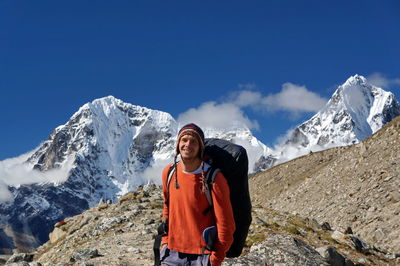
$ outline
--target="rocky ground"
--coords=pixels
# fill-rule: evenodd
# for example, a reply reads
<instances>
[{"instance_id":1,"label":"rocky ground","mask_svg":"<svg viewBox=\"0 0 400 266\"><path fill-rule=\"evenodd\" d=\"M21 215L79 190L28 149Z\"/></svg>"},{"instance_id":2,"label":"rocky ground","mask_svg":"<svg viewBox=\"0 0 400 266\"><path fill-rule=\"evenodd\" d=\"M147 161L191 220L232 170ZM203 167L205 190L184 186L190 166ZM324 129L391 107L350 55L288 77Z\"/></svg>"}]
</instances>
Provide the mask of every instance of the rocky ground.
<instances>
[{"instance_id":1,"label":"rocky ground","mask_svg":"<svg viewBox=\"0 0 400 266\"><path fill-rule=\"evenodd\" d=\"M156 233L156 228L160 220L162 203L161 188L157 186L152 185L143 187L139 187L137 191L126 194L115 204L102 203L80 215L66 219L56 224L48 242L31 254L17 254L8 259L7 265L67 265L153 265L153 238ZM395 254L391 254L370 245L350 232L341 232L333 230L328 223L320 224L315 220L305 219L285 213L281 213L256 204L253 208L253 220L244 252L240 258L226 259L223 265L376 265L396 265ZM0 265L6 262L0 260Z\"/></svg>"},{"instance_id":2,"label":"rocky ground","mask_svg":"<svg viewBox=\"0 0 400 266\"><path fill-rule=\"evenodd\" d=\"M37 250L37 260L44 265L53 265L57 264L66 265L73 265L77 264L90 265L151 265L153 261L152 247L153 243L153 236L156 232L157 227L161 216L162 204L162 197L158 187L152 186L147 186L144 188L140 188L135 192L129 193L120 199L118 203L112 204L103 203L81 215L64 220L65 224L55 228L50 237L50 241Z\"/></svg>"}]
</instances>

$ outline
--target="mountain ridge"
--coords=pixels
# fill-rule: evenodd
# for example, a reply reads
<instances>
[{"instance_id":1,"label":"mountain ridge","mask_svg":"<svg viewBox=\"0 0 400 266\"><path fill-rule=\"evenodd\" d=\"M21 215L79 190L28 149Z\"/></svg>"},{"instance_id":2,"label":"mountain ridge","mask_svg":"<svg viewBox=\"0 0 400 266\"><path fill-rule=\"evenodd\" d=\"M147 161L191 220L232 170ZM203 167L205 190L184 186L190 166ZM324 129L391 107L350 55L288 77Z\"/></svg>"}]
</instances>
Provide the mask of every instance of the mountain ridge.
<instances>
[{"instance_id":1,"label":"mountain ridge","mask_svg":"<svg viewBox=\"0 0 400 266\"><path fill-rule=\"evenodd\" d=\"M112 96L107 96L83 105L71 118L67 123L56 128L42 145L30 155L23 167L30 167L39 174L48 176L38 178L45 181L34 184L12 185L8 187L13 196L13 202L0 204L0 233L7 241L0 243L0 251L9 252L14 248L25 250L47 241L52 224L67 217L76 215L93 206L103 199L114 202L121 196L141 185L151 182L160 183L159 174L163 166L172 161L175 145L175 138L179 124L167 113L126 103ZM249 168L256 172L266 169L283 159L274 156L273 151L253 136L249 129L244 126L227 130L203 128L209 137L220 137L244 146L248 151L251 164ZM378 122L400 113L400 104L393 98L394 105L388 105L386 116L376 118ZM348 80L341 88L366 83L365 79L356 75ZM344 123L351 134L354 121L348 120L349 116L344 114ZM300 141L293 141L302 153L307 152L307 144L302 146L300 134ZM332 101L340 102L340 97L332 97ZM74 202L72 207L69 202Z\"/></svg>"},{"instance_id":2,"label":"mountain ridge","mask_svg":"<svg viewBox=\"0 0 400 266\"><path fill-rule=\"evenodd\" d=\"M400 115L400 104L393 94L368 83L365 77L358 75L354 75L348 79L345 83L339 86L325 106L310 119L302 123L292 131L282 144L274 152L274 156L279 163L292 159L305 154L311 151L318 151L333 147L350 145L359 142L377 131L385 124Z\"/></svg>"}]
</instances>

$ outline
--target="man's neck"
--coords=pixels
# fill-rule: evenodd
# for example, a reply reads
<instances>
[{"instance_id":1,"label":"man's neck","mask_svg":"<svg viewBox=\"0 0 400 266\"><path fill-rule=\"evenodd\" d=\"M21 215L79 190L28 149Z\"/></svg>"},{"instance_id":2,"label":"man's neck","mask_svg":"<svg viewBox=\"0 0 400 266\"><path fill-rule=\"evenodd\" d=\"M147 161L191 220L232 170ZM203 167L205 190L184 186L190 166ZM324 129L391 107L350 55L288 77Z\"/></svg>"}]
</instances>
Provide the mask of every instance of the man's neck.
<instances>
[{"instance_id":1,"label":"man's neck","mask_svg":"<svg viewBox=\"0 0 400 266\"><path fill-rule=\"evenodd\" d=\"M186 172L192 172L199 168L200 167L202 160L201 162L200 158L194 158L196 159L188 160L183 160L182 158L182 170Z\"/></svg>"}]
</instances>

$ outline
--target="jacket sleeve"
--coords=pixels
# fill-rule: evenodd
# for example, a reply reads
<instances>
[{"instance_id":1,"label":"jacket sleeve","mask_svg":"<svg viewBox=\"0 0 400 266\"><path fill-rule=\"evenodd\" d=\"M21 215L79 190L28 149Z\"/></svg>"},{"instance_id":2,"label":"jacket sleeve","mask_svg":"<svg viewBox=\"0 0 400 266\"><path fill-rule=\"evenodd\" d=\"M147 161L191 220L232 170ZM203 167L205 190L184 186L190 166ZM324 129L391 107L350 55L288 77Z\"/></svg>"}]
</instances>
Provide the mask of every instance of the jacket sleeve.
<instances>
[{"instance_id":1,"label":"jacket sleeve","mask_svg":"<svg viewBox=\"0 0 400 266\"><path fill-rule=\"evenodd\" d=\"M166 166L168 167L165 167L162 173L162 181L163 199L163 204L162 221L168 220L167 219L169 215L167 203L168 191L167 185L168 171L170 167L170 165ZM162 245L167 244L168 242L168 235L162 237Z\"/></svg>"},{"instance_id":2,"label":"jacket sleeve","mask_svg":"<svg viewBox=\"0 0 400 266\"><path fill-rule=\"evenodd\" d=\"M224 259L233 241L233 236L235 229L235 224L234 219L233 212L230 200L230 192L229 187L227 181L220 171L216 176L215 180L212 187L212 195L214 207L214 211L217 229L218 238L216 243L214 247L215 251L211 254L211 261L212 265L220 265Z\"/></svg>"}]
</instances>

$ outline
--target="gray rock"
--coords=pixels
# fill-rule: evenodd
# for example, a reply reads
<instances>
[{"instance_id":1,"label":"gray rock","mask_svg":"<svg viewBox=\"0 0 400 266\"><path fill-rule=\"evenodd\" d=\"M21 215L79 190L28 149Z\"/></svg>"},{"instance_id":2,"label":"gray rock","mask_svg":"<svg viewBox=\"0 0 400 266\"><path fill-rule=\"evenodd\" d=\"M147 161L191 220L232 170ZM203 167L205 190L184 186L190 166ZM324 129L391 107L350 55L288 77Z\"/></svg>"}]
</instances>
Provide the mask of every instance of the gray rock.
<instances>
[{"instance_id":1,"label":"gray rock","mask_svg":"<svg viewBox=\"0 0 400 266\"><path fill-rule=\"evenodd\" d=\"M32 262L33 258L33 255L31 254L21 253L20 253L12 255L7 261L6 264L8 264L18 262Z\"/></svg>"},{"instance_id":2,"label":"gray rock","mask_svg":"<svg viewBox=\"0 0 400 266\"><path fill-rule=\"evenodd\" d=\"M100 223L96 228L97 230L101 232L105 232L107 231L118 224L119 224L126 221L126 218L124 217L110 217L112 218L107 218L103 219Z\"/></svg>"},{"instance_id":3,"label":"gray rock","mask_svg":"<svg viewBox=\"0 0 400 266\"><path fill-rule=\"evenodd\" d=\"M324 222L321 226L322 230L329 231L333 230L332 229L329 223L328 222Z\"/></svg>"},{"instance_id":4,"label":"gray rock","mask_svg":"<svg viewBox=\"0 0 400 266\"><path fill-rule=\"evenodd\" d=\"M83 262L78 265L80 266L94 266L94 264L90 262Z\"/></svg>"},{"instance_id":5,"label":"gray rock","mask_svg":"<svg viewBox=\"0 0 400 266\"><path fill-rule=\"evenodd\" d=\"M70 262L75 262L79 260L85 260L97 257L101 256L100 255L97 249L83 249L85 250L80 250L74 253L72 257L70 258Z\"/></svg>"},{"instance_id":6,"label":"gray rock","mask_svg":"<svg viewBox=\"0 0 400 266\"><path fill-rule=\"evenodd\" d=\"M343 265L348 266L355 266L355 264L353 263L354 262L348 259L345 259L345 264Z\"/></svg>"},{"instance_id":7,"label":"gray rock","mask_svg":"<svg viewBox=\"0 0 400 266\"><path fill-rule=\"evenodd\" d=\"M7 261L7 259L0 257L0 265L4 265Z\"/></svg>"},{"instance_id":8,"label":"gray rock","mask_svg":"<svg viewBox=\"0 0 400 266\"><path fill-rule=\"evenodd\" d=\"M347 234L353 234L353 231L351 227L349 227L351 226L347 227L344 233Z\"/></svg>"},{"instance_id":9,"label":"gray rock","mask_svg":"<svg viewBox=\"0 0 400 266\"><path fill-rule=\"evenodd\" d=\"M373 248L365 242L362 239L355 235L351 235L350 237L352 246L358 251L364 254L370 254L370 252Z\"/></svg>"},{"instance_id":10,"label":"gray rock","mask_svg":"<svg viewBox=\"0 0 400 266\"><path fill-rule=\"evenodd\" d=\"M260 225L264 226L268 226L268 223L258 217L254 217L254 223Z\"/></svg>"},{"instance_id":11,"label":"gray rock","mask_svg":"<svg viewBox=\"0 0 400 266\"><path fill-rule=\"evenodd\" d=\"M125 227L126 228L131 228L135 226L135 224L131 222L130 222L126 224Z\"/></svg>"},{"instance_id":12,"label":"gray rock","mask_svg":"<svg viewBox=\"0 0 400 266\"><path fill-rule=\"evenodd\" d=\"M358 263L363 264L370 264L372 261L370 259L366 258L363 257L363 258L358 259Z\"/></svg>"},{"instance_id":13,"label":"gray rock","mask_svg":"<svg viewBox=\"0 0 400 266\"><path fill-rule=\"evenodd\" d=\"M140 232L142 233L140 234L145 235L151 234L154 232L151 230L152 229L146 228Z\"/></svg>"},{"instance_id":14,"label":"gray rock","mask_svg":"<svg viewBox=\"0 0 400 266\"><path fill-rule=\"evenodd\" d=\"M398 191L392 191L390 195L391 195L392 200L395 202L399 202L400 200L400 192Z\"/></svg>"},{"instance_id":15,"label":"gray rock","mask_svg":"<svg viewBox=\"0 0 400 266\"><path fill-rule=\"evenodd\" d=\"M223 265L233 265L237 266L244 265L319 265L329 265L325 260L318 252L301 240L289 235L273 235L266 240L253 245L248 254L242 257L231 259L226 259Z\"/></svg>"},{"instance_id":16,"label":"gray rock","mask_svg":"<svg viewBox=\"0 0 400 266\"><path fill-rule=\"evenodd\" d=\"M130 252L134 253L132 254L137 254L142 253L142 250L138 249L140 248L131 247L130 248L129 247L127 251Z\"/></svg>"},{"instance_id":17,"label":"gray rock","mask_svg":"<svg viewBox=\"0 0 400 266\"><path fill-rule=\"evenodd\" d=\"M140 220L142 221L144 225L148 225L156 223L155 222L155 220L151 218L144 218Z\"/></svg>"},{"instance_id":18,"label":"gray rock","mask_svg":"<svg viewBox=\"0 0 400 266\"><path fill-rule=\"evenodd\" d=\"M322 257L324 257L329 264L329 265L334 266L340 266L351 265L347 263L353 263L349 260L348 259L346 264L346 258L339 253L338 253L334 247L329 246L327 247L321 247L316 249Z\"/></svg>"},{"instance_id":19,"label":"gray rock","mask_svg":"<svg viewBox=\"0 0 400 266\"><path fill-rule=\"evenodd\" d=\"M25 261L19 261L21 262L15 262L5 264L8 266L30 266L30 263L29 263Z\"/></svg>"},{"instance_id":20,"label":"gray rock","mask_svg":"<svg viewBox=\"0 0 400 266\"><path fill-rule=\"evenodd\" d=\"M345 239L345 235L339 231L335 230L331 235L332 238L340 242L341 242Z\"/></svg>"}]
</instances>

